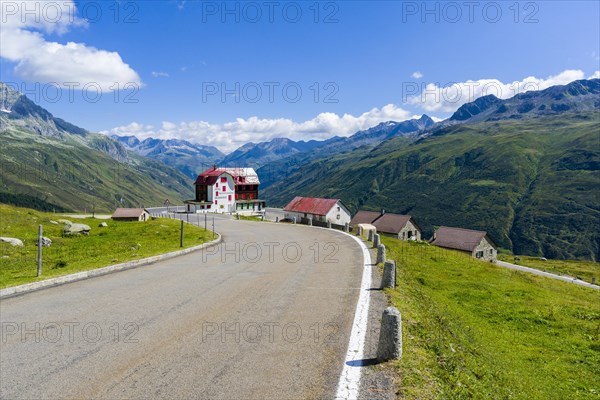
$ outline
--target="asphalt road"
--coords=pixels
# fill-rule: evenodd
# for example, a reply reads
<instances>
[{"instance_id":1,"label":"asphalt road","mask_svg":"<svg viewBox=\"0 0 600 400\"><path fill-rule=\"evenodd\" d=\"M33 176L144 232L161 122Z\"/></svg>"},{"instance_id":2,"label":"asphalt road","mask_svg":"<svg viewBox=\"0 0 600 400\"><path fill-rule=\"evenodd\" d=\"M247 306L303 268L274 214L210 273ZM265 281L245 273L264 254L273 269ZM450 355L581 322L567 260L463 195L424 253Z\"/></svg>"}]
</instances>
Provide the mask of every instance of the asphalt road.
<instances>
[{"instance_id":1,"label":"asphalt road","mask_svg":"<svg viewBox=\"0 0 600 400\"><path fill-rule=\"evenodd\" d=\"M598 290L600 290L600 286L596 285L574 278L575 277L564 276L547 272L532 268L522 266L498 260L496 261L496 265L515 270L523 272L531 273L537 275L570 283Z\"/></svg>"},{"instance_id":2,"label":"asphalt road","mask_svg":"<svg viewBox=\"0 0 600 400\"><path fill-rule=\"evenodd\" d=\"M288 399L333 398L342 368L360 287L363 260L361 249L353 239L338 232L300 226L219 219L215 230L223 234L225 243L219 247L148 266L2 300L0 306L2 333L0 352L0 399L125 398Z\"/></svg>"}]
</instances>

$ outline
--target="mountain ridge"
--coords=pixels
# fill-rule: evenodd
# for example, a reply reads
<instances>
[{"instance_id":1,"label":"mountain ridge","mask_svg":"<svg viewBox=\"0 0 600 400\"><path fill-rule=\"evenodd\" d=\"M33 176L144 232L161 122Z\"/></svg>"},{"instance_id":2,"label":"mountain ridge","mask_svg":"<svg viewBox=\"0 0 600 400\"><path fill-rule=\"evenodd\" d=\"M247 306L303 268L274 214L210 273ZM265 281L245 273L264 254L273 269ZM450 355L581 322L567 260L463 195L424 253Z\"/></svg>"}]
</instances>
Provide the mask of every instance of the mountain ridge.
<instances>
[{"instance_id":1,"label":"mountain ridge","mask_svg":"<svg viewBox=\"0 0 600 400\"><path fill-rule=\"evenodd\" d=\"M22 202L18 206L26 206L49 210L76 210L93 209L111 211L118 206L160 205L169 197L174 203L192 197L191 180L174 169L154 160L128 152L119 142L105 135L90 132L56 117L7 85L0 83L0 142L3 150L0 156L0 200L11 202Z\"/></svg>"}]
</instances>

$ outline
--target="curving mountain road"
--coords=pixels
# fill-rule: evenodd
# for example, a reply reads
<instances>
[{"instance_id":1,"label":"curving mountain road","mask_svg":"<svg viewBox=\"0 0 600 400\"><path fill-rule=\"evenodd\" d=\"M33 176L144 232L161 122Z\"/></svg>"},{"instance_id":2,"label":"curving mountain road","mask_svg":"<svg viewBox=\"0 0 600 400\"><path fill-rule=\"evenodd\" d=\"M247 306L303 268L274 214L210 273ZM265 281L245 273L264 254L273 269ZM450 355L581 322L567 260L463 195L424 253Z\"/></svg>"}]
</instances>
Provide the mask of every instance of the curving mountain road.
<instances>
[{"instance_id":1,"label":"curving mountain road","mask_svg":"<svg viewBox=\"0 0 600 400\"><path fill-rule=\"evenodd\" d=\"M339 232L297 226L218 219L215 230L223 234L224 243L218 247L152 265L6 299L0 302L1 341L0 346L0 399L18 399L103 398L108 399L146 398L268 399L333 398L342 368L361 283L363 257L361 249L353 239Z\"/></svg>"}]
</instances>

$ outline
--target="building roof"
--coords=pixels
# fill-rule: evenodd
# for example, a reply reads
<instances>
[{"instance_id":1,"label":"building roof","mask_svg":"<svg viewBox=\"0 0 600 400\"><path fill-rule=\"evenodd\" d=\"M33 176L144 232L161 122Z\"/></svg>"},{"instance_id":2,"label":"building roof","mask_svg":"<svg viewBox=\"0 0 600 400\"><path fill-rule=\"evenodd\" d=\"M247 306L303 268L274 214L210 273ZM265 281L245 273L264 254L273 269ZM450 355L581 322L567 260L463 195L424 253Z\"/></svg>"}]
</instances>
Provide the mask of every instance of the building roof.
<instances>
[{"instance_id":1,"label":"building roof","mask_svg":"<svg viewBox=\"0 0 600 400\"><path fill-rule=\"evenodd\" d=\"M148 212L145 209L141 208L117 208L113 214L111 218L139 218L144 212Z\"/></svg>"},{"instance_id":2,"label":"building roof","mask_svg":"<svg viewBox=\"0 0 600 400\"><path fill-rule=\"evenodd\" d=\"M256 172L253 168L220 168L222 170L229 173L233 176L236 183L245 184L260 184L258 176Z\"/></svg>"},{"instance_id":3,"label":"building roof","mask_svg":"<svg viewBox=\"0 0 600 400\"><path fill-rule=\"evenodd\" d=\"M227 172L220 169L209 169L198 176L195 185L212 185L216 183L221 175L225 174L232 175Z\"/></svg>"},{"instance_id":4,"label":"building roof","mask_svg":"<svg viewBox=\"0 0 600 400\"><path fill-rule=\"evenodd\" d=\"M385 213L373 222L372 224L376 227L378 232L393 234L398 234L412 218L410 215L401 215L397 214Z\"/></svg>"},{"instance_id":5,"label":"building roof","mask_svg":"<svg viewBox=\"0 0 600 400\"><path fill-rule=\"evenodd\" d=\"M296 196L284 209L284 211L303 213L325 216L340 200L336 199L312 198Z\"/></svg>"},{"instance_id":6,"label":"building roof","mask_svg":"<svg viewBox=\"0 0 600 400\"><path fill-rule=\"evenodd\" d=\"M350 226L354 226L358 224L370 224L375 221L375 220L381 216L381 212L365 211L360 211L354 215L349 224Z\"/></svg>"},{"instance_id":7,"label":"building roof","mask_svg":"<svg viewBox=\"0 0 600 400\"><path fill-rule=\"evenodd\" d=\"M483 238L487 237L491 244L495 247L494 242L488 237L486 231L481 231L459 228L455 228L442 226L434 233L434 239L430 242L433 244L442 247L472 252L480 243Z\"/></svg>"},{"instance_id":8,"label":"building roof","mask_svg":"<svg viewBox=\"0 0 600 400\"><path fill-rule=\"evenodd\" d=\"M260 184L260 182L257 174L253 168L219 168L213 167L201 173L198 177L195 183L197 185L213 185L224 172L232 176L235 184Z\"/></svg>"}]
</instances>

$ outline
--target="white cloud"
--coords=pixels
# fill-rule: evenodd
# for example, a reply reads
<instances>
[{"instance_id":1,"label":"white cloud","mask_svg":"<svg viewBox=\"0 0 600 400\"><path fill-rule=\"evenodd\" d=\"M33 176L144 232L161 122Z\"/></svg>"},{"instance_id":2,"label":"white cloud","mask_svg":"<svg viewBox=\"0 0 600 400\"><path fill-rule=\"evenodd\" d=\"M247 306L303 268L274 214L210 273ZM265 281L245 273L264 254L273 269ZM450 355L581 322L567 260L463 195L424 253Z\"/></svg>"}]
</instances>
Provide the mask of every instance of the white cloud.
<instances>
[{"instance_id":1,"label":"white cloud","mask_svg":"<svg viewBox=\"0 0 600 400\"><path fill-rule=\"evenodd\" d=\"M445 84L433 83L419 85L415 83L405 87L406 103L417 106L428 112L453 112L464 104L482 96L493 94L497 97L504 99L512 97L517 94L533 90L542 90L555 85L563 85L579 79L584 79L585 75L582 70L566 70L556 75L542 79L531 76L519 81L504 83L497 79L481 79L476 81L470 80L463 82Z\"/></svg>"},{"instance_id":2,"label":"white cloud","mask_svg":"<svg viewBox=\"0 0 600 400\"><path fill-rule=\"evenodd\" d=\"M213 124L203 121L184 122L177 124L170 122L163 122L160 128L135 122L128 125L117 127L101 133L122 136L134 135L141 139L150 137L165 139L184 139L194 143L214 146L225 152L231 152L246 143L267 141L279 137L285 137L295 140L322 140L335 136L350 136L358 131L370 128L382 122L391 121L403 121L408 119L421 117L413 115L408 111L389 104L380 109L375 108L358 116L347 114L340 116L334 113L322 113L310 120L299 122L284 118L276 119L261 119L257 117L251 117L247 119L238 118L234 121L222 124Z\"/></svg>"},{"instance_id":3,"label":"white cloud","mask_svg":"<svg viewBox=\"0 0 600 400\"><path fill-rule=\"evenodd\" d=\"M73 0L53 1L48 0L15 2L15 1L0 0L2 19L2 28L0 32L0 57L16 63L14 72L25 80L43 83L53 83L60 87L82 89L87 85L93 85L104 91L110 91L125 87L126 84L142 85L139 75L127 64L122 59L118 53L99 49L82 43L68 42L64 44L45 40L44 34L63 34L73 27L87 26L87 22L76 17L76 6Z\"/></svg>"},{"instance_id":4,"label":"white cloud","mask_svg":"<svg viewBox=\"0 0 600 400\"><path fill-rule=\"evenodd\" d=\"M160 77L164 77L168 78L169 76L169 74L165 72L158 72L152 71L151 73L153 77L157 78Z\"/></svg>"},{"instance_id":5,"label":"white cloud","mask_svg":"<svg viewBox=\"0 0 600 400\"><path fill-rule=\"evenodd\" d=\"M410 76L415 79L420 79L424 77L424 76L420 71L416 71Z\"/></svg>"},{"instance_id":6,"label":"white cloud","mask_svg":"<svg viewBox=\"0 0 600 400\"><path fill-rule=\"evenodd\" d=\"M588 79L600 79L600 70L598 70L594 72Z\"/></svg>"}]
</instances>

